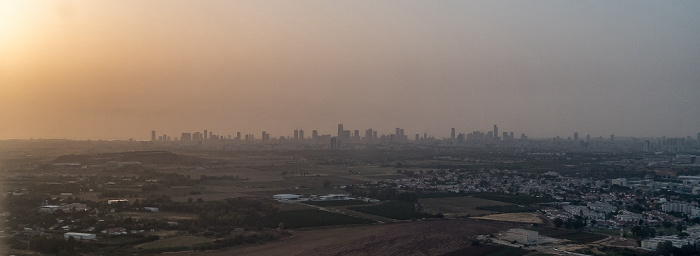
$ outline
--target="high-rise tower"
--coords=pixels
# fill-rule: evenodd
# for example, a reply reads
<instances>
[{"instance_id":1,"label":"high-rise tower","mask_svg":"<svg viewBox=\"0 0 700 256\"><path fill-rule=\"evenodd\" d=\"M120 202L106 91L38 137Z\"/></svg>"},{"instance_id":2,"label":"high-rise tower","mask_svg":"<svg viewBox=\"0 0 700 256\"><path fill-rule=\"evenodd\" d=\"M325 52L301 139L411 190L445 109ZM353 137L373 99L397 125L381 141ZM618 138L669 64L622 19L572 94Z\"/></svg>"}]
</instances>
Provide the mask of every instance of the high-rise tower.
<instances>
[{"instance_id":1,"label":"high-rise tower","mask_svg":"<svg viewBox=\"0 0 700 256\"><path fill-rule=\"evenodd\" d=\"M500 138L498 136L498 129L497 125L494 124L493 128L494 140L499 141L500 141Z\"/></svg>"}]
</instances>

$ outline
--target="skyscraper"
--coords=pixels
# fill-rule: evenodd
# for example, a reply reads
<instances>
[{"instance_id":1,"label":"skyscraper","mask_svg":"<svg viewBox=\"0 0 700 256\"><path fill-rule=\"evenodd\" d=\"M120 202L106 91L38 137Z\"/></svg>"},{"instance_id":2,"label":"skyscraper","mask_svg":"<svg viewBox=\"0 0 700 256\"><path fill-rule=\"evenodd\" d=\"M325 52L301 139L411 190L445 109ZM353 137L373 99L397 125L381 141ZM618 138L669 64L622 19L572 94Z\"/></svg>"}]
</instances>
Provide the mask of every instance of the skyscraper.
<instances>
[{"instance_id":1,"label":"skyscraper","mask_svg":"<svg viewBox=\"0 0 700 256\"><path fill-rule=\"evenodd\" d=\"M650 142L649 140L645 140L644 148L644 152L649 152L651 151Z\"/></svg>"},{"instance_id":2,"label":"skyscraper","mask_svg":"<svg viewBox=\"0 0 700 256\"><path fill-rule=\"evenodd\" d=\"M343 129L343 124L338 124L338 132L337 136L338 138L342 137Z\"/></svg>"},{"instance_id":3,"label":"skyscraper","mask_svg":"<svg viewBox=\"0 0 700 256\"><path fill-rule=\"evenodd\" d=\"M494 124L493 128L493 132L494 140L499 141L500 141L500 138L498 136L498 129L497 125Z\"/></svg>"},{"instance_id":4,"label":"skyscraper","mask_svg":"<svg viewBox=\"0 0 700 256\"><path fill-rule=\"evenodd\" d=\"M298 141L299 139L299 132L298 130L294 130L294 141Z\"/></svg>"},{"instance_id":5,"label":"skyscraper","mask_svg":"<svg viewBox=\"0 0 700 256\"><path fill-rule=\"evenodd\" d=\"M578 142L579 141L578 134L579 136L578 132L575 132L574 135L574 142Z\"/></svg>"},{"instance_id":6,"label":"skyscraper","mask_svg":"<svg viewBox=\"0 0 700 256\"><path fill-rule=\"evenodd\" d=\"M454 140L456 136L456 132L455 128L451 128L451 139L452 139Z\"/></svg>"},{"instance_id":7,"label":"skyscraper","mask_svg":"<svg viewBox=\"0 0 700 256\"><path fill-rule=\"evenodd\" d=\"M154 130L152 130L151 135L151 141L156 141L156 131Z\"/></svg>"},{"instance_id":8,"label":"skyscraper","mask_svg":"<svg viewBox=\"0 0 700 256\"><path fill-rule=\"evenodd\" d=\"M300 140L304 140L304 132L303 130L299 130L299 138Z\"/></svg>"},{"instance_id":9,"label":"skyscraper","mask_svg":"<svg viewBox=\"0 0 700 256\"><path fill-rule=\"evenodd\" d=\"M204 138L204 140L208 139L208 131L205 129L203 134Z\"/></svg>"}]
</instances>

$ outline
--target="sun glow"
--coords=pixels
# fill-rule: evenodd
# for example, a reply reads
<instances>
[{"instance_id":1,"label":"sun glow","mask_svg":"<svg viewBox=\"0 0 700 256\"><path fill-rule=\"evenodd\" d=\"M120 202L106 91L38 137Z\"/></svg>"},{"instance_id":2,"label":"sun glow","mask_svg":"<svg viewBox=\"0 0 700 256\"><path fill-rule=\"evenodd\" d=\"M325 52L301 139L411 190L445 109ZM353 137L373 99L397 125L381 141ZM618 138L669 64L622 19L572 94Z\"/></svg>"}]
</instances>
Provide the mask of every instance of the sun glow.
<instances>
[{"instance_id":1,"label":"sun glow","mask_svg":"<svg viewBox=\"0 0 700 256\"><path fill-rule=\"evenodd\" d=\"M32 28L36 27L39 16L39 12L43 9L37 2L26 1L0 0L0 64L6 65L12 63L1 63L4 62L12 62L23 50L25 46L29 44Z\"/></svg>"},{"instance_id":2,"label":"sun glow","mask_svg":"<svg viewBox=\"0 0 700 256\"><path fill-rule=\"evenodd\" d=\"M18 35L21 34L22 24L22 17L25 9L22 1L2 0L4 1L0 1L0 48L4 51L8 50L7 48L16 43Z\"/></svg>"}]
</instances>

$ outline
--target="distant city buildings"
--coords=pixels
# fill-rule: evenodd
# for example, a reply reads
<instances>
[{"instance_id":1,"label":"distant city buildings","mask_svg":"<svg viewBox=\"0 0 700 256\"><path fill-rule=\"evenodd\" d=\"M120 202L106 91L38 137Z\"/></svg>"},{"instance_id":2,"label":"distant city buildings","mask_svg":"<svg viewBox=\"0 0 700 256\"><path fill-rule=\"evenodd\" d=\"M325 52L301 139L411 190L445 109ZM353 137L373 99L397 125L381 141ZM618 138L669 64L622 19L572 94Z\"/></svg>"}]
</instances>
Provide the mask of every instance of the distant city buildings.
<instances>
[{"instance_id":1,"label":"distant city buildings","mask_svg":"<svg viewBox=\"0 0 700 256\"><path fill-rule=\"evenodd\" d=\"M611 134L609 140L605 140L602 136L593 138L588 134L582 140L578 131L574 132L572 137L567 137L563 139L559 136L548 139L532 139L522 132L518 138L513 131L499 131L498 125L494 124L492 130L486 131L475 131L463 133L454 127L449 129L449 137L441 139L429 136L427 132L413 134L411 141L403 128L399 127L394 128L392 133L386 134L380 134L376 129L345 129L344 124L338 124L335 136L331 134L320 134L318 130L312 130L311 137L306 137L304 129L294 129L291 137L281 136L273 137L266 131L259 132L259 139L252 133L235 132L235 135L219 135L208 129L204 129L200 132L182 132L180 136L171 137L164 133L158 137L156 130L152 130L150 143L162 145L171 144L184 147L197 146L207 147L221 144L224 149L236 149L250 146L237 146L231 143L246 143L251 146L256 142L265 142L266 148L271 149L317 148L324 149L342 149L363 148L365 144L372 144L397 147L403 145L428 143L432 144L447 143L452 146L473 147L493 146L506 147L518 145L520 147L536 147L545 146L565 151L578 152L612 152L618 150L632 149L651 154L659 152L681 153L690 150L700 150L700 133L694 138L690 136L683 138L646 138L641 140L628 137L615 138L615 134ZM678 157L673 161L678 164L695 164L695 157L692 153L687 156ZM297 146L284 144L294 142Z\"/></svg>"}]
</instances>

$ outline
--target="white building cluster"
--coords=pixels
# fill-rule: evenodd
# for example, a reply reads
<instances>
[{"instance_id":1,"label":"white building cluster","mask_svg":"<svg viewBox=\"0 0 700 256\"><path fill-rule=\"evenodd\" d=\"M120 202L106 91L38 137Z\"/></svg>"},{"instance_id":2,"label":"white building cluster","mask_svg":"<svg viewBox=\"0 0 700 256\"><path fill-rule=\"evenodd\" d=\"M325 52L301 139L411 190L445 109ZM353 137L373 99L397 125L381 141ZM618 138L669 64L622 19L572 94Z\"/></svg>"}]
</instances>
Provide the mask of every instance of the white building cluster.
<instances>
[{"instance_id":1,"label":"white building cluster","mask_svg":"<svg viewBox=\"0 0 700 256\"><path fill-rule=\"evenodd\" d=\"M661 207L662 212L679 212L687 214L691 216L700 216L700 207L694 206L687 203L679 202L666 202L668 203L664 203Z\"/></svg>"}]
</instances>

